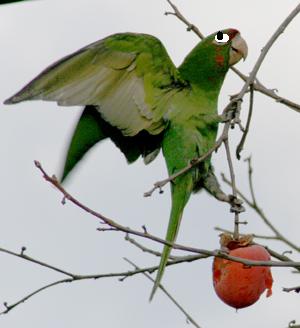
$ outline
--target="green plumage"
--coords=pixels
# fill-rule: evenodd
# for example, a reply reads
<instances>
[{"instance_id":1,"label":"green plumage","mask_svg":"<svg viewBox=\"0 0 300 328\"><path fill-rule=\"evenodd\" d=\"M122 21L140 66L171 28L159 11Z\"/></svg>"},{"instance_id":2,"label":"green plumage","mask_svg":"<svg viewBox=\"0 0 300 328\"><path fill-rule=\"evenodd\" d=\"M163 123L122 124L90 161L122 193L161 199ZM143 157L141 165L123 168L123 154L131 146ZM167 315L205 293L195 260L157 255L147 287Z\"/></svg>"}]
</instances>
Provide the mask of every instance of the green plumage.
<instances>
[{"instance_id":1,"label":"green plumage","mask_svg":"<svg viewBox=\"0 0 300 328\"><path fill-rule=\"evenodd\" d=\"M192 159L198 158L213 146L216 138L218 122L217 107L218 96L226 73L229 67L232 40L238 31L230 29L222 31L230 36L228 42L222 43L216 41L216 32L198 44L185 59L181 66L176 68L159 40L150 35L129 33L113 35L90 45L66 57L50 66L14 96L8 99L5 103L17 103L24 100L40 99L54 101L63 106L81 105L86 106L75 130L67 154L62 178L64 180L88 150L98 142L106 138L111 138L124 154L130 164L142 155L146 164L152 161L162 148L169 174L170 175L187 166ZM192 192L207 186L206 179L213 176L209 157L205 162L176 179L171 184L172 206L166 240L171 243L175 242L184 208ZM164 246L156 281L151 294L152 298L161 280L171 250L170 246Z\"/></svg>"}]
</instances>

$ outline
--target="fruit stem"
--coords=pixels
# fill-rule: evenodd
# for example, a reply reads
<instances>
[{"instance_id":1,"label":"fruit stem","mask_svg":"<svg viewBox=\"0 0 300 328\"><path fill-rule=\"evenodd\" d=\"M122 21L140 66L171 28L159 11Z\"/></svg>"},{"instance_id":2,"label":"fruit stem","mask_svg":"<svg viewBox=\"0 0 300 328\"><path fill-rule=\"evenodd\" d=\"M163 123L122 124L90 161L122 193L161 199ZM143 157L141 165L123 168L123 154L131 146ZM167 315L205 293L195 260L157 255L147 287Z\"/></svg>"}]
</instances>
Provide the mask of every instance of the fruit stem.
<instances>
[{"instance_id":1,"label":"fruit stem","mask_svg":"<svg viewBox=\"0 0 300 328\"><path fill-rule=\"evenodd\" d=\"M237 212L235 212L234 221L234 226L233 239L235 240L239 240L239 216Z\"/></svg>"},{"instance_id":2,"label":"fruit stem","mask_svg":"<svg viewBox=\"0 0 300 328\"><path fill-rule=\"evenodd\" d=\"M235 178L234 170L231 156L230 151L229 143L228 138L224 140L224 142L227 158L230 174L231 179L232 193L234 199L237 199L237 192ZM234 231L233 236L234 240L239 240L239 223L240 225L239 217L239 213L240 211L235 207L237 206L232 206L231 208L231 212L234 212Z\"/></svg>"}]
</instances>

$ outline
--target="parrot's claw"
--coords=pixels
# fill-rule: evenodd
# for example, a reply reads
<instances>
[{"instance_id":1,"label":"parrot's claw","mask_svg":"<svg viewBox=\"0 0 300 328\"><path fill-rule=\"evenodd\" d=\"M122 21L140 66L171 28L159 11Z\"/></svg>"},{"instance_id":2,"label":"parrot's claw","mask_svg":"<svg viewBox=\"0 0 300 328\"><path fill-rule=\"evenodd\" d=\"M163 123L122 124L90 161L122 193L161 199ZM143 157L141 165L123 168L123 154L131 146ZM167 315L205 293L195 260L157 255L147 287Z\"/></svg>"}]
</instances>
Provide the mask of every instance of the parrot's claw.
<instances>
[{"instance_id":1,"label":"parrot's claw","mask_svg":"<svg viewBox=\"0 0 300 328\"><path fill-rule=\"evenodd\" d=\"M233 195L228 195L230 205L231 205L230 211L236 213L240 213L245 212L245 209L243 205L242 207L243 202L242 200Z\"/></svg>"},{"instance_id":2,"label":"parrot's claw","mask_svg":"<svg viewBox=\"0 0 300 328\"><path fill-rule=\"evenodd\" d=\"M231 121L233 117L232 112L226 112L226 113L219 115L218 114L219 122L221 123L225 123Z\"/></svg>"},{"instance_id":3,"label":"parrot's claw","mask_svg":"<svg viewBox=\"0 0 300 328\"><path fill-rule=\"evenodd\" d=\"M236 213L240 213L245 212L245 209L243 205L243 201L235 196L231 195L226 195L225 193L221 192L220 194L220 192L213 195L219 200L225 202L231 205L230 210L230 212Z\"/></svg>"}]
</instances>

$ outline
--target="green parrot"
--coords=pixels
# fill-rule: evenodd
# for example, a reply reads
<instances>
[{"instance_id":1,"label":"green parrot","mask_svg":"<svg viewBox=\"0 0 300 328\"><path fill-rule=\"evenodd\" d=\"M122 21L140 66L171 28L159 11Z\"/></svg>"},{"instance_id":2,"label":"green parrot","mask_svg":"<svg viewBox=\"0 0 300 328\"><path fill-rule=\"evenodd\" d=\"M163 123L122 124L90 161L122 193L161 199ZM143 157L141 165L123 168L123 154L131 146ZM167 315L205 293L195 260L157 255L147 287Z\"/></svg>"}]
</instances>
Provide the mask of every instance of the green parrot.
<instances>
[{"instance_id":1,"label":"green parrot","mask_svg":"<svg viewBox=\"0 0 300 328\"><path fill-rule=\"evenodd\" d=\"M62 106L85 106L74 132L66 157L62 177L62 182L90 148L103 139L110 138L124 154L129 164L142 156L146 165L154 160L161 148L166 162L169 176L184 168L194 159L199 157L209 150L215 143L220 118L217 113L217 101L224 78L229 68L247 55L247 44L236 29L230 28L211 34L196 45L177 69L162 44L155 36L143 34L123 33L113 35L91 44L56 62L47 68L16 94L5 101L5 104L14 104L26 100L40 100L55 101ZM165 240L172 244L176 239L184 208L192 193L203 188L218 199L229 202L230 197L222 192L217 181L209 158L171 182L172 207ZM162 254L154 286L150 295L151 300L161 281L172 246L165 245Z\"/></svg>"}]
</instances>

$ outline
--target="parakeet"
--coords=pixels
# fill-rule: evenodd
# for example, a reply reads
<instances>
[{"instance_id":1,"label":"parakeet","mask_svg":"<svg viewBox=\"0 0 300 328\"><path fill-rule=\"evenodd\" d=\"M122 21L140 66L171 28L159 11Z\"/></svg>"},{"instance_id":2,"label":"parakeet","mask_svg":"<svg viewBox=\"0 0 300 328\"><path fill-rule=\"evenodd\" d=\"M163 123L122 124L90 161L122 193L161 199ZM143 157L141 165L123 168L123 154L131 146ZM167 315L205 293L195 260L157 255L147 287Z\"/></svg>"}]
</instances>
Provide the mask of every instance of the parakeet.
<instances>
[{"instance_id":1,"label":"parakeet","mask_svg":"<svg viewBox=\"0 0 300 328\"><path fill-rule=\"evenodd\" d=\"M48 67L16 94L5 101L5 104L14 104L26 100L40 100L55 101L62 106L85 106L74 133L66 156L62 179L66 178L70 172L92 146L103 139L110 138L123 153L130 164L142 155L146 165L154 160L162 148L169 176L186 167L194 159L199 157L209 150L215 143L219 119L217 111L217 101L224 78L229 68L247 55L247 44L236 29L228 28L210 35L197 44L177 69L162 44L155 36L143 34L123 33L113 35L91 44L65 57ZM176 239L184 208L192 192L205 188L212 195L221 200L227 199L219 186L212 169L209 157L199 165L171 182L171 191L172 205L166 238L169 243L173 243ZM163 250L155 283L150 298L151 300L160 283L172 248L167 244Z\"/></svg>"}]
</instances>

